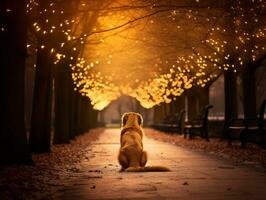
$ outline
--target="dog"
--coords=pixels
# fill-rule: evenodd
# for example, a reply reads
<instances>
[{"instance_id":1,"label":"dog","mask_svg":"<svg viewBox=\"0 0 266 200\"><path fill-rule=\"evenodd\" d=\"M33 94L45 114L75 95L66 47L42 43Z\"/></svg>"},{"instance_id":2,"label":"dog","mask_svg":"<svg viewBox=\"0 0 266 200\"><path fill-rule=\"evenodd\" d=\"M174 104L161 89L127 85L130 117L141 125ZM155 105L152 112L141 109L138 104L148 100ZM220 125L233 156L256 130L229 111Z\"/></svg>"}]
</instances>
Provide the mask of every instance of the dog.
<instances>
[{"instance_id":1,"label":"dog","mask_svg":"<svg viewBox=\"0 0 266 200\"><path fill-rule=\"evenodd\" d=\"M142 141L143 135L142 124L143 126L143 120L142 116L138 113L132 112L128 112L123 114L121 121L122 121L121 127L122 127L120 138L120 142L121 146L120 147L118 157L119 164L121 165L121 171L129 172L133 172L164 171L170 171L168 168L160 166L145 166L147 162L147 152L143 150L143 145Z\"/></svg>"}]
</instances>

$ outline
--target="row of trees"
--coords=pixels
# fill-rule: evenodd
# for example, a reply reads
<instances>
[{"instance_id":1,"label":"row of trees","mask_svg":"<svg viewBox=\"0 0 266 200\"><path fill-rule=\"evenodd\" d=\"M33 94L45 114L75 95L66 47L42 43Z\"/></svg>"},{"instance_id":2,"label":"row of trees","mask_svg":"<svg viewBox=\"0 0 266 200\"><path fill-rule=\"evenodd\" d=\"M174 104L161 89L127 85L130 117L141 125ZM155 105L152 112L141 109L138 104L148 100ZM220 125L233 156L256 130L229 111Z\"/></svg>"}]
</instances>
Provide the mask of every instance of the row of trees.
<instances>
[{"instance_id":1,"label":"row of trees","mask_svg":"<svg viewBox=\"0 0 266 200\"><path fill-rule=\"evenodd\" d=\"M236 81L236 76L241 75L245 117L254 117L256 113L256 103L254 73L265 58L265 2L261 1L203 1L205 2L191 0L186 2L162 1L136 1L127 5L107 7L106 12L110 9L117 14L125 10L134 12L133 19L119 26L110 29L114 29L124 27L130 23L137 33L132 37L131 31L123 31L128 34L120 34L119 31L113 33L142 45L136 45L139 51L138 55L131 49L126 49L138 59L128 59L127 65L126 76L134 86L125 88L126 83L114 86L114 99L119 95L119 90L125 91L126 94L137 98L143 106L150 107L161 102L167 102L193 86L207 87L220 76L224 74L226 81L225 90L225 115L226 121L237 116ZM93 84L83 84L88 79L93 79L87 68L83 67L75 76L77 88L92 97L97 96L91 91L95 89ZM100 26L98 33L107 30ZM118 75L123 70L119 69L115 71ZM150 52L147 57L143 49ZM137 73L139 80L133 80ZM106 92L112 88L106 86ZM112 44L114 49L119 45ZM98 85L105 85L102 81ZM112 40L118 39L111 36ZM139 70L146 73L138 73ZM118 78L118 83L122 81Z\"/></svg>"},{"instance_id":2,"label":"row of trees","mask_svg":"<svg viewBox=\"0 0 266 200\"><path fill-rule=\"evenodd\" d=\"M204 88L195 86L190 90L185 93L188 100L188 120L192 119L194 115L198 112L200 108L208 103L208 88L219 76L224 75L225 103L225 125L232 118L236 118L238 114L237 85L237 77L240 79L243 103L244 117L248 118L252 118L256 117L258 105L256 99L256 86L255 73L258 68L263 66L262 64L266 57L265 44L266 40L265 35L265 1L239 1L220 1L210 4L210 1L199 2L198 6L192 6L189 13L180 11L175 3L166 5L172 8L177 7L173 15L177 25L182 28L182 24L187 24L183 29L182 34L170 33L166 36L162 34L160 37L165 38L173 42L183 44L174 46L172 51L169 53L172 57L183 52L190 55L192 51L194 61L200 58L200 63L206 64L205 74L209 75L212 74L217 76L204 84ZM181 103L184 107L184 102L182 97L177 97L178 101L173 104ZM169 50L171 43L164 42L168 40L162 39L164 45ZM189 24L186 16L192 19L192 23ZM196 73L199 68L195 68ZM168 106L170 111L172 106Z\"/></svg>"},{"instance_id":3,"label":"row of trees","mask_svg":"<svg viewBox=\"0 0 266 200\"><path fill-rule=\"evenodd\" d=\"M31 5L26 0L12 1L6 0L0 2L0 39L1 43L0 52L0 60L4 75L1 81L2 92L1 114L2 112L0 143L0 163L32 163L31 156L31 152L42 153L51 151L51 143L58 144L67 143L77 135L83 133L89 129L96 126L97 116L97 112L93 110L88 100L74 91L70 68L66 67L72 60L67 59L60 63L55 68L54 63L54 57L50 50L66 39L62 32L57 32L53 35L42 33L38 33L32 30L32 24L34 19L44 26L48 26L45 19L53 21L68 19L74 12L66 12L59 19L55 16L51 16L49 12L44 12L49 6L53 5L51 1L39 1L37 10L32 11ZM32 109L32 116L29 136L26 132L25 125L25 114L24 103L25 95L24 91L25 83L25 67L26 59L32 59L36 57L34 64L36 68L35 75L34 93ZM64 2L59 2L56 6L66 6L71 11L75 4L70 6ZM53 142L51 129L52 117L52 112L55 117L53 135ZM70 44L62 50L68 52L72 45ZM30 46L34 46L34 51L26 50ZM52 105L55 101L55 108L52 110ZM72 54L67 57L73 56L78 57Z\"/></svg>"},{"instance_id":4,"label":"row of trees","mask_svg":"<svg viewBox=\"0 0 266 200\"><path fill-rule=\"evenodd\" d=\"M5 0L0 3L0 60L4 73L1 85L3 93L1 108L4 120L1 125L1 162L30 162L30 152L49 152L51 148L51 133L52 99L55 103L54 143L66 143L76 135L81 133L96 124L96 115L87 99L77 93L74 89L85 89L85 94L95 90L94 98L103 102L107 99L99 98L97 89L93 88L96 82L89 74L91 65L83 65L88 70L74 71L85 62L81 56L86 54L88 58L93 54L94 46L99 44L100 34L111 33L105 37L118 36L122 31L143 25L136 36L135 40L151 47L151 54L157 55L154 59L149 56L149 65L154 67L149 70L139 62L137 68L130 68L130 75L135 76L141 68L146 69L145 77L150 70L152 75L145 87L144 93L136 95L140 101L145 97L149 101L153 101L158 90L163 89L159 93L160 101L174 99L173 93L179 95L183 92L177 92L167 86L182 87L180 91L186 90L190 102L188 108L189 118L192 118L196 110L195 103L200 95L200 105L206 104L208 100L208 87L219 75L224 74L225 78L225 115L226 121L237 115L236 84L236 77L237 73L241 74L242 80L245 117L253 117L256 112L255 86L254 73L265 58L265 3L261 1L244 0L232 1L193 1L181 2L156 0L146 1L101 0L97 1L69 0L65 1L43 0L26 2L25 0L13 1ZM36 57L35 66L35 79L31 126L29 140L25 131L24 110L25 60ZM107 21L112 15L127 19L123 24L108 25L114 21ZM149 81L153 82L158 76L162 82L167 81L164 87L150 87ZM173 106L172 110L178 110L184 101L184 97L177 97L181 102L172 101ZM146 80L129 80L137 87L141 87ZM175 75L181 82L175 85L176 79L166 80ZM80 81L73 84L72 80L80 79ZM100 81L105 77L97 77ZM187 82L184 87L182 81ZM88 86L89 79L92 84ZM99 81L100 86L104 85Z\"/></svg>"}]
</instances>

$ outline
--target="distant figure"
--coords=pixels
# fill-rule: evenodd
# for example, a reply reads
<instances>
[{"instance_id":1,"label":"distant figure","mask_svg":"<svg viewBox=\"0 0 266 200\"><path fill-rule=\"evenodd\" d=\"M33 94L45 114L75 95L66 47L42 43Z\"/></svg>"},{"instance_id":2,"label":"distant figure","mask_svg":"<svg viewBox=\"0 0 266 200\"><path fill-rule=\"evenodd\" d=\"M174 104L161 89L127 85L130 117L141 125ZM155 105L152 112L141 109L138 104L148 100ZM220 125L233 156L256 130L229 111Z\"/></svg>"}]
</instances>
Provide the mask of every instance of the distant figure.
<instances>
[{"instance_id":1,"label":"distant figure","mask_svg":"<svg viewBox=\"0 0 266 200\"><path fill-rule=\"evenodd\" d=\"M160 166L149 166L145 167L147 160L147 155L146 151L143 150L143 145L142 141L143 135L143 131L141 127L143 123L143 119L141 115L138 113L132 112L128 112L123 114L122 119L122 127L120 139L121 146L119 151L118 160L121 166L121 171L132 172L137 172L160 171L170 171L168 168Z\"/></svg>"}]
</instances>

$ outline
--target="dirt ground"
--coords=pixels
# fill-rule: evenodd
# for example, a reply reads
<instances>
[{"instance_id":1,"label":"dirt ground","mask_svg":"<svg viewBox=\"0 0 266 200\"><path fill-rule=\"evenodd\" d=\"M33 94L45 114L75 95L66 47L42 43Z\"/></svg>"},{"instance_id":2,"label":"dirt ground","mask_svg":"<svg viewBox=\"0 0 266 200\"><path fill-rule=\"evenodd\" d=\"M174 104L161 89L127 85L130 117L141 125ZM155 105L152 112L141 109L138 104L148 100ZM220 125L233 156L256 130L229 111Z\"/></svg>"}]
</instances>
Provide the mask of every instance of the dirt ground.
<instances>
[{"instance_id":1,"label":"dirt ground","mask_svg":"<svg viewBox=\"0 0 266 200\"><path fill-rule=\"evenodd\" d=\"M179 146L191 149L203 151L212 154L235 161L238 164L257 164L262 166L266 168L266 149L263 149L255 144L246 144L246 148L242 148L239 141L233 141L232 146L227 146L227 140L216 138L211 138L209 142L201 138L197 137L190 140L183 137L183 135L168 133L163 132L152 129L145 129L145 133L147 137L151 137L151 138L165 142L171 143Z\"/></svg>"},{"instance_id":2,"label":"dirt ground","mask_svg":"<svg viewBox=\"0 0 266 200\"><path fill-rule=\"evenodd\" d=\"M57 194L63 191L77 180L84 179L84 175L82 167L82 163L87 162L94 158L100 152L93 152L91 143L96 142L105 129L94 129L83 135L79 136L69 144L59 145L53 145L51 154L32 154L35 166L19 166L15 165L9 166L0 166L0 200L25 199L29 200L34 199L57 199ZM233 161L237 164L259 165L265 168L266 166L266 151L253 144L248 144L246 148L241 148L239 142L235 142L231 147L227 147L227 141L219 139L213 138L208 142L202 139L198 138L191 140L184 139L182 135L177 135L169 134L151 129L145 129L145 133L148 138L150 138L190 149L204 152ZM116 166L114 170L118 171ZM88 171L89 175L92 172Z\"/></svg>"},{"instance_id":3,"label":"dirt ground","mask_svg":"<svg viewBox=\"0 0 266 200\"><path fill-rule=\"evenodd\" d=\"M215 155L194 149L185 148L174 144L153 139L154 138L143 136L143 146L148 155L148 159L147 166L163 166L169 168L170 172L145 172L141 173L131 172L120 172L120 167L117 160L117 156L120 145L120 129L105 129L104 133L100 135L99 140L91 144L92 152L96 155L88 161L83 163L83 176L75 180L73 184L63 189L57 199L70 200L76 199L81 200L163 200L185 199L189 200L193 199L202 200L241 200L245 199L260 200L265 200L266 192L266 174L263 168L251 165L247 165L237 164L230 159L226 159Z\"/></svg>"},{"instance_id":4,"label":"dirt ground","mask_svg":"<svg viewBox=\"0 0 266 200\"><path fill-rule=\"evenodd\" d=\"M80 162L87 160L94 156L90 152L90 143L97 140L99 136L103 131L105 129L95 129L89 131L89 132L79 136L69 144L53 145L51 153L41 154L34 154L32 155L35 165L33 166L27 166L23 165L19 166L15 165L7 166L0 166L0 200L23 199L27 200L34 199L55 199L54 195L68 185L70 179L74 179L80 175Z\"/></svg>"}]
</instances>

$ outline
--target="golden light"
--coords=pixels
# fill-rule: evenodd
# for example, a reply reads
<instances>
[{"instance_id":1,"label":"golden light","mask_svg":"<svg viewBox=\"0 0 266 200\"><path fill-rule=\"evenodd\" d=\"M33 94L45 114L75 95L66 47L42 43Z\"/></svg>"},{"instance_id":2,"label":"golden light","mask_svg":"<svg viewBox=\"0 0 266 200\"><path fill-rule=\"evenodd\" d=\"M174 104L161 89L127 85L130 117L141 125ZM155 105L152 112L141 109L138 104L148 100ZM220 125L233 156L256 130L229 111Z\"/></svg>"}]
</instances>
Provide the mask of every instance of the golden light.
<instances>
[{"instance_id":1,"label":"golden light","mask_svg":"<svg viewBox=\"0 0 266 200\"><path fill-rule=\"evenodd\" d=\"M265 44L259 41L265 39L266 28L262 21L266 19L256 17L256 10L260 8L260 4L254 4L250 14L250 20L258 25L253 30L249 32L249 23L244 13L237 14L231 19L235 27L233 40L228 35L232 34L231 27L218 20L217 24L212 27L211 9L208 15L202 17L197 9L188 9L183 14L173 8L160 14L134 21L153 12L153 7L146 9L128 9L129 1L123 0L112 1L109 6L113 8L126 7L127 9L112 9L109 14L103 14L108 8L104 10L99 9L97 19L92 18L88 28L84 15L84 11L91 12L88 16L93 16L94 12L90 7L98 5L96 1L80 1L79 9L83 12L78 12L69 19L64 19L56 23L49 19L45 19L45 25L39 22L33 21L32 25L36 33L50 36L59 32L65 36L57 46L41 45L41 47L49 50L54 57L54 65L67 58L74 62L65 67L71 67L73 81L75 85L75 90L79 91L82 95L88 97L95 110L102 110L121 95L126 95L136 98L144 108L150 108L163 102L170 103L172 99L195 86L205 87L207 83L215 78L222 71L232 68L236 72L247 64L250 60L255 61L265 50ZM42 10L40 14L48 13L55 18L66 13L64 9L56 11L56 3L50 3L48 8ZM30 0L27 7L29 13L39 5L34 0ZM229 17L236 8L240 8L240 2L236 1L232 10L225 10ZM68 56L64 51L69 47L73 55ZM203 27L200 20L209 22ZM191 44L187 47L187 42L184 38L188 39ZM171 51L168 55L163 51ZM191 28L196 26L196 31ZM202 3L196 0L197 4ZM185 17L180 18L181 14ZM260 1L263 6L264 2Z\"/></svg>"}]
</instances>

